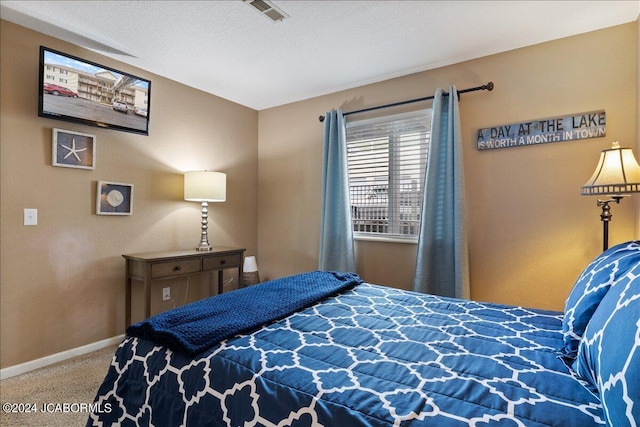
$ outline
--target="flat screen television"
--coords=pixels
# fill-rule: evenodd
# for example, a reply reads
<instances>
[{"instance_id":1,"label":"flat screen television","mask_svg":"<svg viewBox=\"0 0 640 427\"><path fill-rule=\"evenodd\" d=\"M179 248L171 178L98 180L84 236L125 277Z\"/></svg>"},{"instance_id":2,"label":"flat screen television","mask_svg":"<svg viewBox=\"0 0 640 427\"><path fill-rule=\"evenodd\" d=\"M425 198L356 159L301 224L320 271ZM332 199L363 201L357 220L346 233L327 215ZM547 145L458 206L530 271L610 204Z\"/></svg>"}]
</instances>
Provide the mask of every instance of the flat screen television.
<instances>
[{"instance_id":1,"label":"flat screen television","mask_svg":"<svg viewBox=\"0 0 640 427\"><path fill-rule=\"evenodd\" d=\"M67 54L41 46L40 51L39 92L39 103L38 116L140 134L148 135L149 128L151 81Z\"/></svg>"}]
</instances>

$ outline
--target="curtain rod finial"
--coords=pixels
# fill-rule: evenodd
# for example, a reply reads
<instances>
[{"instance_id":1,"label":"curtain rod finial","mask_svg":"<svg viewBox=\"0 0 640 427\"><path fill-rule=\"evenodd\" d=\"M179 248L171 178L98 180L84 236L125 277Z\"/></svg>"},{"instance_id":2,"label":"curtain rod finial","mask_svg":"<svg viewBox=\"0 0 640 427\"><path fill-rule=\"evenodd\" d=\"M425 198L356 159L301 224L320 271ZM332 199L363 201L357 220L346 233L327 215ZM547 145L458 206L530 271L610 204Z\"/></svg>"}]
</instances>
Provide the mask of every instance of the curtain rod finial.
<instances>
[{"instance_id":1,"label":"curtain rod finial","mask_svg":"<svg viewBox=\"0 0 640 427\"><path fill-rule=\"evenodd\" d=\"M323 115L320 115L318 119L320 120L318 121L322 123L323 121L324 123L325 117Z\"/></svg>"}]
</instances>

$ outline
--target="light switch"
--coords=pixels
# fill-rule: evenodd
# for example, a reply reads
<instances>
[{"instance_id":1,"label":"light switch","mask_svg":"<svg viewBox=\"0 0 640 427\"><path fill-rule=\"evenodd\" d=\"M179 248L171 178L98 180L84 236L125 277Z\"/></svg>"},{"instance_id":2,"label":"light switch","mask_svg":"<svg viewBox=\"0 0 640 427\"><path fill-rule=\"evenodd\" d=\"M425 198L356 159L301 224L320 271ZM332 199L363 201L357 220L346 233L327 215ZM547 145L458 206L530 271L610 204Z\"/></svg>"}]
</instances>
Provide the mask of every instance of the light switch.
<instances>
[{"instance_id":1,"label":"light switch","mask_svg":"<svg viewBox=\"0 0 640 427\"><path fill-rule=\"evenodd\" d=\"M38 211L37 209L33 209L25 208L24 211L24 224L25 226L30 225L34 226L37 225L37 221Z\"/></svg>"}]
</instances>

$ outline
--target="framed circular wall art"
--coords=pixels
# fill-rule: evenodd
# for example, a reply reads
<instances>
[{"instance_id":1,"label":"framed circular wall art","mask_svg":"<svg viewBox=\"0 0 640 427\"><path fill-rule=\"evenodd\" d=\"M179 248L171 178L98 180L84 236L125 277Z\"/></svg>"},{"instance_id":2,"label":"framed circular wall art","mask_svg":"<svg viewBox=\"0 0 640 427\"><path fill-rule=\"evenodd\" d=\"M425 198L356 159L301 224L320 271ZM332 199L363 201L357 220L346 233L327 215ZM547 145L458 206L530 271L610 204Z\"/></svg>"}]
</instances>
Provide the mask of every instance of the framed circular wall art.
<instances>
[{"instance_id":1,"label":"framed circular wall art","mask_svg":"<svg viewBox=\"0 0 640 427\"><path fill-rule=\"evenodd\" d=\"M133 199L133 185L124 183L102 181L98 181L97 187L96 214L101 215L132 215Z\"/></svg>"}]
</instances>

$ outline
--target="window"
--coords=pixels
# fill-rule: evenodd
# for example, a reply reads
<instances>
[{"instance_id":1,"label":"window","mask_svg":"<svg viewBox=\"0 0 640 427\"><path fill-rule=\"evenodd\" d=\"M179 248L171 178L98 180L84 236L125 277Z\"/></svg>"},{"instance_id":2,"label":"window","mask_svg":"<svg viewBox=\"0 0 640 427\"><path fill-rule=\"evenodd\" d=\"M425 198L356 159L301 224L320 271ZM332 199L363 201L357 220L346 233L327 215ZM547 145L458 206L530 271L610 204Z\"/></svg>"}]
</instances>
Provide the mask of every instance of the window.
<instances>
[{"instance_id":1,"label":"window","mask_svg":"<svg viewBox=\"0 0 640 427\"><path fill-rule=\"evenodd\" d=\"M352 122L347 122L347 151L351 209L354 233L357 238L371 237L397 238L415 241L419 233L425 171L430 137L431 109L410 113Z\"/></svg>"}]
</instances>

